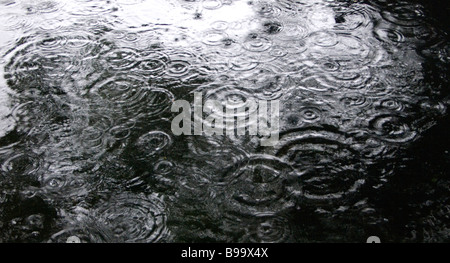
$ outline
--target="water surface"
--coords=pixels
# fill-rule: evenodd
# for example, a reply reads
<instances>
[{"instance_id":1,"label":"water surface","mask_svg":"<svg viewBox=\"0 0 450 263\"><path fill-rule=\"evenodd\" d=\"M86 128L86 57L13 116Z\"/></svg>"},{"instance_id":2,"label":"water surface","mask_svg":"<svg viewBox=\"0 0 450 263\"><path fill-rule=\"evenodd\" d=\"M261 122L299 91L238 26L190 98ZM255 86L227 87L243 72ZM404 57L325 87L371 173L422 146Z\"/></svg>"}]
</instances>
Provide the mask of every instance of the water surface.
<instances>
[{"instance_id":1,"label":"water surface","mask_svg":"<svg viewBox=\"0 0 450 263\"><path fill-rule=\"evenodd\" d=\"M376 234L385 242L449 242L449 162L447 126L450 49L446 26L429 6L414 1L250 0L84 0L58 1L0 0L0 242L66 242L68 237L77 236L84 242L362 242ZM204 101L212 99L227 105L246 105L251 100L281 100L280 143L275 147L261 147L259 136L174 136L170 128L174 115L170 110L173 100L192 100L194 92L202 92Z\"/></svg>"}]
</instances>

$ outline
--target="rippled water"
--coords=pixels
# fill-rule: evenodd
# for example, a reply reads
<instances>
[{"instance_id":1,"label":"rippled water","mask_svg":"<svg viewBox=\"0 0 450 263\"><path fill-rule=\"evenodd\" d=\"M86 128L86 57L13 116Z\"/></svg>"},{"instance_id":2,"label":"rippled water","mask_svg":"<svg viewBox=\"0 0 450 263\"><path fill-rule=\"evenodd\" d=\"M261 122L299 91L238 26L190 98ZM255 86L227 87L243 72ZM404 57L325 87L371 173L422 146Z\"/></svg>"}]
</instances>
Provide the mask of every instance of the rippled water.
<instances>
[{"instance_id":1,"label":"rippled water","mask_svg":"<svg viewBox=\"0 0 450 263\"><path fill-rule=\"evenodd\" d=\"M305 242L340 241L364 242L368 236L377 235L384 241L411 242L441 242L450 240L449 209L448 136L445 132L448 122L450 46L446 24L434 13L436 7L415 1L250 0L81 0L61 1L0 0L0 242L64 242L74 235L84 242ZM214 99L228 105L247 105L250 99L281 100L280 143L274 147L261 147L258 136L174 136L169 126L175 114L170 111L173 100L192 100L194 92L202 92L204 101Z\"/></svg>"}]
</instances>

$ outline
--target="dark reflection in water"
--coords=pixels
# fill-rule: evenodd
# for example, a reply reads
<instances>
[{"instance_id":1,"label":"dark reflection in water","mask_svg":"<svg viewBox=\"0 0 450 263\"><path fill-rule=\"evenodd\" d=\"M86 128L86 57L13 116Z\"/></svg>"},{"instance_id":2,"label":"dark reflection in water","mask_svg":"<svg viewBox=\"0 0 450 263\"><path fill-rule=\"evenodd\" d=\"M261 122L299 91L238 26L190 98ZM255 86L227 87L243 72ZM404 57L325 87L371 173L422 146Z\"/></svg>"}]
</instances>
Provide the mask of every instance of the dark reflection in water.
<instances>
[{"instance_id":1,"label":"dark reflection in water","mask_svg":"<svg viewBox=\"0 0 450 263\"><path fill-rule=\"evenodd\" d=\"M194 241L227 242L272 242L365 241L368 236L377 235L385 241L443 242L450 238L449 214L448 139L445 129L447 123L449 53L448 30L434 15L435 8L412 1L335 1L153 0L124 1L120 0L26 1L0 0L0 162L0 242L63 242L75 235L83 242L190 242ZM202 92L204 101L214 99L228 105L249 105L249 99L280 100L282 107L280 119L280 143L274 148L262 148L258 137L244 136L174 136L169 126L175 115L169 111L173 101L180 99L193 101L193 92Z\"/></svg>"}]
</instances>

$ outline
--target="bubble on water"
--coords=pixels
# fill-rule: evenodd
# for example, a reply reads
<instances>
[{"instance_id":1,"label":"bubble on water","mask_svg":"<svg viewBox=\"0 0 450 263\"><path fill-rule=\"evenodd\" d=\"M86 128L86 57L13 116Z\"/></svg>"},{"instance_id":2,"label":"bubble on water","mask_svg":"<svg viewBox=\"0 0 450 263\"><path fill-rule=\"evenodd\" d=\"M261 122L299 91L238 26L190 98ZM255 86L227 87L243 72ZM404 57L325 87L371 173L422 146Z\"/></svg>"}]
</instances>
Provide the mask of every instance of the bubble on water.
<instances>
[{"instance_id":1,"label":"bubble on water","mask_svg":"<svg viewBox=\"0 0 450 263\"><path fill-rule=\"evenodd\" d=\"M69 238L68 236L66 243L81 243L81 239L76 236L70 236Z\"/></svg>"},{"instance_id":2,"label":"bubble on water","mask_svg":"<svg viewBox=\"0 0 450 263\"><path fill-rule=\"evenodd\" d=\"M44 187L50 190L51 191L56 191L59 189L64 187L66 183L66 181L64 177L60 176L47 176L47 177L44 182Z\"/></svg>"}]
</instances>

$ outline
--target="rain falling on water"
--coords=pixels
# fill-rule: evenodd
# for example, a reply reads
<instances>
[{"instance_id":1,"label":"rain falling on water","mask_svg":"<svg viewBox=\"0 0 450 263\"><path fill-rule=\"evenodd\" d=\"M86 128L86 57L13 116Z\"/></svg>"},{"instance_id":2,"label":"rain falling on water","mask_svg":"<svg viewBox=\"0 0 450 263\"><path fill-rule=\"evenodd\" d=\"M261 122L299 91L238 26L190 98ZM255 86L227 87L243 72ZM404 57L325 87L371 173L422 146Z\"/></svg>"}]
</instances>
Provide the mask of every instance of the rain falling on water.
<instances>
[{"instance_id":1,"label":"rain falling on water","mask_svg":"<svg viewBox=\"0 0 450 263\"><path fill-rule=\"evenodd\" d=\"M312 0L82 0L62 1L0 0L0 242L64 242L75 235L82 242L282 242L364 241L374 233L386 241L409 242L442 242L450 239L449 213L448 138L433 140L448 119L450 46L447 29L431 12L428 5L412 1L359 0L352 1ZM209 99L220 101L222 107L249 105L251 100L280 100L280 141L275 147L262 147L259 136L175 136L171 130L171 121L177 114L170 111L175 100L194 101L194 93L202 93L204 102Z\"/></svg>"}]
</instances>

